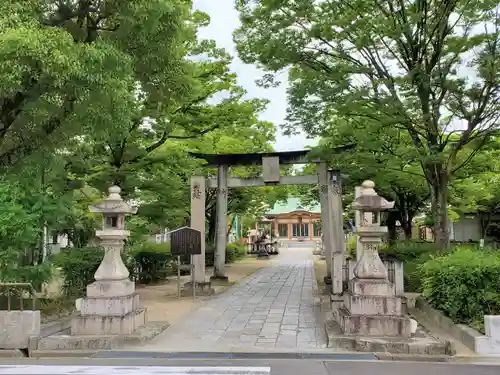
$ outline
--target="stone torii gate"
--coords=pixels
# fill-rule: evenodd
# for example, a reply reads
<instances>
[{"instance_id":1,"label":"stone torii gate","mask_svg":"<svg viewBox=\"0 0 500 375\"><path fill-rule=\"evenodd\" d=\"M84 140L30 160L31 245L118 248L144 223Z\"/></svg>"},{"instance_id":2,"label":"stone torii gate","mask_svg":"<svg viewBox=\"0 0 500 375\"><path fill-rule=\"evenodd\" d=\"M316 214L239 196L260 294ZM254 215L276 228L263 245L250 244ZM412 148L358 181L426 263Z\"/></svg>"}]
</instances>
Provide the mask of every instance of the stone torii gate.
<instances>
[{"instance_id":1,"label":"stone torii gate","mask_svg":"<svg viewBox=\"0 0 500 375\"><path fill-rule=\"evenodd\" d=\"M216 248L214 256L214 274L211 279L228 281L225 271L225 250L227 243L227 225L228 189L266 186L287 185L318 185L320 190L321 217L325 255L328 267L328 274L324 282L332 285L332 294L342 295L342 271L345 255L345 244L343 230L343 216L340 172L328 169L326 162L319 160L311 160L308 156L309 150L296 151L246 154L210 154L190 153L192 157L207 161L206 168L218 168L218 177L208 178L201 176L191 176L191 227L205 234L205 203L206 197L205 188L217 189L216 215ZM293 176L280 176L280 165L306 164L311 162L317 164L317 175ZM230 167L245 165L263 165L262 177L254 178L234 178L229 176ZM205 274L205 241L202 241L202 251L200 255L194 256L195 274L195 281L197 285L206 285ZM339 152L345 151L345 147L335 150Z\"/></svg>"}]
</instances>

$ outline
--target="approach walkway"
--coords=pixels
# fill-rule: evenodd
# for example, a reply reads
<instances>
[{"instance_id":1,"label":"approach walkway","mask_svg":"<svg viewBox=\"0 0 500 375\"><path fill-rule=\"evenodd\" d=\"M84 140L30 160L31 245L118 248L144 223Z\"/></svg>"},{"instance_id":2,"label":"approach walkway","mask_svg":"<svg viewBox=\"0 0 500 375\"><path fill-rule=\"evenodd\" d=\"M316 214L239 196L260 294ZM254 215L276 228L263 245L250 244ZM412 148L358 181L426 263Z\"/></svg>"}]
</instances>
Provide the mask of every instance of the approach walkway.
<instances>
[{"instance_id":1,"label":"approach walkway","mask_svg":"<svg viewBox=\"0 0 500 375\"><path fill-rule=\"evenodd\" d=\"M201 305L198 309L151 341L135 350L158 351L209 351L213 352L238 351L248 349L265 351L269 349L295 351L326 347L326 342L320 309L319 300L315 295L317 287L312 258L311 248L290 248L283 251L270 265L258 271L237 285Z\"/></svg>"}]
</instances>

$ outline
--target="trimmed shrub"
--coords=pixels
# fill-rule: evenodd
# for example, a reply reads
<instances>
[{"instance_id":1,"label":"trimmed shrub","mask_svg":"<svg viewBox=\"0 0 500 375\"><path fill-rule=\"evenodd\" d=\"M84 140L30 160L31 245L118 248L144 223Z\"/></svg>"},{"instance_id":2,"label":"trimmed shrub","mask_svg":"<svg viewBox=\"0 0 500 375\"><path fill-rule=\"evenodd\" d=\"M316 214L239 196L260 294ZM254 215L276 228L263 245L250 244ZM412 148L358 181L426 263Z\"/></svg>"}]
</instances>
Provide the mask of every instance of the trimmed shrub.
<instances>
[{"instance_id":1,"label":"trimmed shrub","mask_svg":"<svg viewBox=\"0 0 500 375\"><path fill-rule=\"evenodd\" d=\"M136 281L144 284L148 284L165 280L169 275L173 274L173 269L172 267L174 259L170 250L170 243L166 243L158 244L150 242L147 242L132 250L131 254L135 262L136 267L135 272Z\"/></svg>"},{"instance_id":2,"label":"trimmed shrub","mask_svg":"<svg viewBox=\"0 0 500 375\"><path fill-rule=\"evenodd\" d=\"M70 248L53 256L52 259L55 266L61 268L63 279L63 291L66 296L77 298L85 296L86 286L94 281L94 275L98 268L104 255L104 250L99 247L87 247L85 248Z\"/></svg>"},{"instance_id":3,"label":"trimmed shrub","mask_svg":"<svg viewBox=\"0 0 500 375\"><path fill-rule=\"evenodd\" d=\"M460 246L451 253L431 259L420 267L423 281L423 295L432 307L442 311L457 323L466 324L483 331L483 315L500 315L500 253L487 249L480 250L476 248Z\"/></svg>"},{"instance_id":4,"label":"trimmed shrub","mask_svg":"<svg viewBox=\"0 0 500 375\"><path fill-rule=\"evenodd\" d=\"M226 250L226 257L225 262L228 263L232 263L244 257L246 253L246 249L244 245L240 242L235 242L227 245Z\"/></svg>"},{"instance_id":5,"label":"trimmed shrub","mask_svg":"<svg viewBox=\"0 0 500 375\"><path fill-rule=\"evenodd\" d=\"M433 243L418 241L399 241L391 245L382 246L379 250L382 259L396 259L403 262L404 270L404 288L406 292L422 292L422 282L419 267L437 253L437 246Z\"/></svg>"},{"instance_id":6,"label":"trimmed shrub","mask_svg":"<svg viewBox=\"0 0 500 375\"><path fill-rule=\"evenodd\" d=\"M228 243L226 247L226 252L225 263L227 264L232 263L242 258L246 255L246 246L241 242ZM215 245L207 245L205 252L205 261L207 267L213 267L214 263Z\"/></svg>"}]
</instances>

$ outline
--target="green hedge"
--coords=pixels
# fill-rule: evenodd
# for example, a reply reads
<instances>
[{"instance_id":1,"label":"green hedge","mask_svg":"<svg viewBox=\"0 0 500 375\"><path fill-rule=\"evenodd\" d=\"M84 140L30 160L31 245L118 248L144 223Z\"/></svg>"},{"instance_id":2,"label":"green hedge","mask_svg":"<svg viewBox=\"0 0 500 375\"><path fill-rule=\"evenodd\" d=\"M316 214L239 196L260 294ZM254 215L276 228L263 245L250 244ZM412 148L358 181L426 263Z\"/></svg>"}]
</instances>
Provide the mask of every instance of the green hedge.
<instances>
[{"instance_id":1,"label":"green hedge","mask_svg":"<svg viewBox=\"0 0 500 375\"><path fill-rule=\"evenodd\" d=\"M482 331L484 315L500 315L500 253L492 250L461 246L454 249L451 253L431 259L420 267L423 280L423 295L434 308L442 311L457 323L464 323Z\"/></svg>"},{"instance_id":2,"label":"green hedge","mask_svg":"<svg viewBox=\"0 0 500 375\"><path fill-rule=\"evenodd\" d=\"M104 255L104 250L99 247L87 247L85 248L71 248L55 255L52 258L54 264L62 270L63 282L63 290L64 294L71 297L78 298L85 295L86 286L94 281L94 275L98 268Z\"/></svg>"},{"instance_id":3,"label":"green hedge","mask_svg":"<svg viewBox=\"0 0 500 375\"><path fill-rule=\"evenodd\" d=\"M404 272L404 288L406 292L422 292L422 280L419 268L434 255L437 253L437 248L434 243L418 241L399 241L391 245L382 246L379 250L381 258L389 259L391 258L399 260L403 262Z\"/></svg>"},{"instance_id":4,"label":"green hedge","mask_svg":"<svg viewBox=\"0 0 500 375\"><path fill-rule=\"evenodd\" d=\"M233 243L229 243L226 247L226 254L225 263L227 264L232 263L239 259L243 258L246 254L246 249L245 245L241 242L235 242ZM205 252L205 261L207 267L213 267L214 263L215 245L207 245Z\"/></svg>"},{"instance_id":5,"label":"green hedge","mask_svg":"<svg viewBox=\"0 0 500 375\"><path fill-rule=\"evenodd\" d=\"M165 279L174 273L173 265L174 261L170 248L170 243L156 244L158 243L147 242L131 250L131 255L135 263L135 278L138 283L148 284L158 282Z\"/></svg>"}]
</instances>

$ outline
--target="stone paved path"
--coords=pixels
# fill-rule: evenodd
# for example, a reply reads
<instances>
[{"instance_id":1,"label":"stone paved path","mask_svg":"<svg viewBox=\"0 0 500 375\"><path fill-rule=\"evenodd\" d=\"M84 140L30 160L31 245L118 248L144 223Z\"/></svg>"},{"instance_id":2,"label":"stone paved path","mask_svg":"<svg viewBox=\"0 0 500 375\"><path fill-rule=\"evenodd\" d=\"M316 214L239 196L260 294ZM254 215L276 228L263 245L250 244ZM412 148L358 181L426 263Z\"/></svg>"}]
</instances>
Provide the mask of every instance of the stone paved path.
<instances>
[{"instance_id":1,"label":"stone paved path","mask_svg":"<svg viewBox=\"0 0 500 375\"><path fill-rule=\"evenodd\" d=\"M175 351L228 351L246 348L279 349L297 350L327 347L319 304L319 300L315 299L316 282L314 272L311 249L285 249L273 262L272 265L258 271L224 293L208 301L178 324L171 327L152 341L136 350Z\"/></svg>"}]
</instances>

